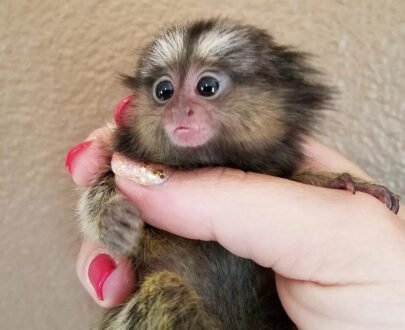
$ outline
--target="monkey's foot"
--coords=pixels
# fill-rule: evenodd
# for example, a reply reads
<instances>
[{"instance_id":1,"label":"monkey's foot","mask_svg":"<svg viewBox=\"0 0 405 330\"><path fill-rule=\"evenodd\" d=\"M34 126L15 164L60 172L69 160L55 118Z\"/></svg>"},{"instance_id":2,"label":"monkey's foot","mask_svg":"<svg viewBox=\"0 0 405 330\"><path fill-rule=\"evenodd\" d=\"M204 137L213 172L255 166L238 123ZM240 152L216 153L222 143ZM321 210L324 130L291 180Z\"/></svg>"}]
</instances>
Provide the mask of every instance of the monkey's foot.
<instances>
[{"instance_id":1,"label":"monkey's foot","mask_svg":"<svg viewBox=\"0 0 405 330\"><path fill-rule=\"evenodd\" d=\"M117 194L114 198L107 203L105 212L100 221L100 239L103 244L122 254L128 255L136 252L139 246L142 234L143 222L140 218L138 209L121 195Z\"/></svg>"},{"instance_id":2,"label":"monkey's foot","mask_svg":"<svg viewBox=\"0 0 405 330\"><path fill-rule=\"evenodd\" d=\"M366 193L375 197L383 203L393 212L397 214L399 210L399 196L392 192L387 188L381 185L376 184L367 182L361 182L354 179L349 173L344 173L329 182L328 188L341 189L351 191L354 195L357 191Z\"/></svg>"}]
</instances>

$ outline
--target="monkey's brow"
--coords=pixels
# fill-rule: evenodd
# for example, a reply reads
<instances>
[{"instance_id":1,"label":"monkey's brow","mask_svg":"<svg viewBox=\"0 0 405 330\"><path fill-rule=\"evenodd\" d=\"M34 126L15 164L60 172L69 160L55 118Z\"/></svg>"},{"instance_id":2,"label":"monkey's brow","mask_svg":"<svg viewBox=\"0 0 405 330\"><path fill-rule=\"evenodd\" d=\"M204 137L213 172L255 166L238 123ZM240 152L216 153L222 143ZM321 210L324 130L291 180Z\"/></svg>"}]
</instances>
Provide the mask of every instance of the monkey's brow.
<instances>
[{"instance_id":1,"label":"monkey's brow","mask_svg":"<svg viewBox=\"0 0 405 330\"><path fill-rule=\"evenodd\" d=\"M142 82L145 84L153 83L156 80L165 75L169 75L170 71L171 71L170 68L166 67L156 66L151 67L153 68L149 68L147 72L145 72L141 73Z\"/></svg>"}]
</instances>

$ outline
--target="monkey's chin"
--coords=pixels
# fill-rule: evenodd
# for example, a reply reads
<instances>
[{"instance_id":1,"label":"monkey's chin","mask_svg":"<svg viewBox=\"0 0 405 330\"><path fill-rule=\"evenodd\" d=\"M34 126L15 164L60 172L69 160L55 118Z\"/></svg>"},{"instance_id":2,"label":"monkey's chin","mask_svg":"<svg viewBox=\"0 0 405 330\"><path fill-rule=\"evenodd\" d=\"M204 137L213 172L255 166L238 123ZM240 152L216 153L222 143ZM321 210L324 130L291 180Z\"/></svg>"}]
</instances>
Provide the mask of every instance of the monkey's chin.
<instances>
[{"instance_id":1,"label":"monkey's chin","mask_svg":"<svg viewBox=\"0 0 405 330\"><path fill-rule=\"evenodd\" d=\"M178 147L191 148L197 147L201 146L205 144L213 137L214 133L212 129L204 128L198 128L186 127L180 126L171 131L167 132L172 143Z\"/></svg>"}]
</instances>

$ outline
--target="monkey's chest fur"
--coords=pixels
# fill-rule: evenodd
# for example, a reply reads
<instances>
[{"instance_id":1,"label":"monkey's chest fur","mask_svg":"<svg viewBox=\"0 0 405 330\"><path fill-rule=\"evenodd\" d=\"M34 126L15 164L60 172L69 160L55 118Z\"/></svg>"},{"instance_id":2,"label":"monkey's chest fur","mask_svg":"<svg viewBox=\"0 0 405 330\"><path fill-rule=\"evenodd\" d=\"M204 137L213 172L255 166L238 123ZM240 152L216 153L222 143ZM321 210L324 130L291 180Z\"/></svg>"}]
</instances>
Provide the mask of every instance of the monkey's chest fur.
<instances>
[{"instance_id":1,"label":"monkey's chest fur","mask_svg":"<svg viewBox=\"0 0 405 330\"><path fill-rule=\"evenodd\" d=\"M295 329L285 313L279 301L275 287L273 271L258 266L252 261L234 256L215 242L207 242L184 239L147 226L144 230L141 250L137 256L133 257L134 267L138 276L139 288L135 296L138 301L134 303L131 310L126 310L129 314L135 329Z\"/></svg>"},{"instance_id":2,"label":"monkey's chest fur","mask_svg":"<svg viewBox=\"0 0 405 330\"><path fill-rule=\"evenodd\" d=\"M123 307L119 307L106 314L102 329L295 329L282 307L275 288L274 273L269 269L262 268L249 260L234 256L217 243L185 239L146 225L143 229L139 247L136 254L132 258L138 285L137 291ZM260 157L245 157L243 164L236 162L231 158L224 158L224 163L218 164L237 168L281 176L288 176L293 172L300 157L297 139L288 143L283 143L284 151L276 149L266 157L267 161ZM115 150L122 152L129 150L121 147L129 143L125 140L125 129L117 131ZM145 159L146 155L131 153L125 154L135 159ZM274 157L278 157L282 152L285 162L275 161ZM195 167L200 167L198 159L194 158ZM185 167L190 168L192 163L188 162Z\"/></svg>"}]
</instances>

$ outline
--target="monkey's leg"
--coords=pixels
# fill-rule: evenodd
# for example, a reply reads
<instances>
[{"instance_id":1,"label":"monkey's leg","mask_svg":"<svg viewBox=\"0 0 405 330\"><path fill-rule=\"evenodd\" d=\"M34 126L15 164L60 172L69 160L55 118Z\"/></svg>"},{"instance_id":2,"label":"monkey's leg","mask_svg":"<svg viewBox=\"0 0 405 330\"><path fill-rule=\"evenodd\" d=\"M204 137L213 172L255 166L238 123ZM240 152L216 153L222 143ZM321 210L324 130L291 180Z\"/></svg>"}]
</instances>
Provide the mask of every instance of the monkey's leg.
<instances>
[{"instance_id":1,"label":"monkey's leg","mask_svg":"<svg viewBox=\"0 0 405 330\"><path fill-rule=\"evenodd\" d=\"M136 253L140 243L143 225L143 221L140 219L138 210L115 188L113 172L109 170L99 176L93 185L86 189L82 194L78 204L79 216L79 221L83 231L89 238L99 242L119 253L128 255Z\"/></svg>"},{"instance_id":2,"label":"monkey's leg","mask_svg":"<svg viewBox=\"0 0 405 330\"><path fill-rule=\"evenodd\" d=\"M162 271L147 276L136 293L129 299L125 305L112 309L105 314L99 329L102 330L127 330L131 329L154 330L212 330L219 329L218 325L206 312L201 299L195 291L185 283L179 275L168 271Z\"/></svg>"},{"instance_id":3,"label":"monkey's leg","mask_svg":"<svg viewBox=\"0 0 405 330\"><path fill-rule=\"evenodd\" d=\"M327 188L348 190L354 194L357 191L363 192L371 195L375 197L385 204L391 210L396 214L399 209L399 196L392 192L384 186L362 180L352 176L348 173L337 174L335 173L325 173L304 172L296 174L289 179L299 182Z\"/></svg>"}]
</instances>

